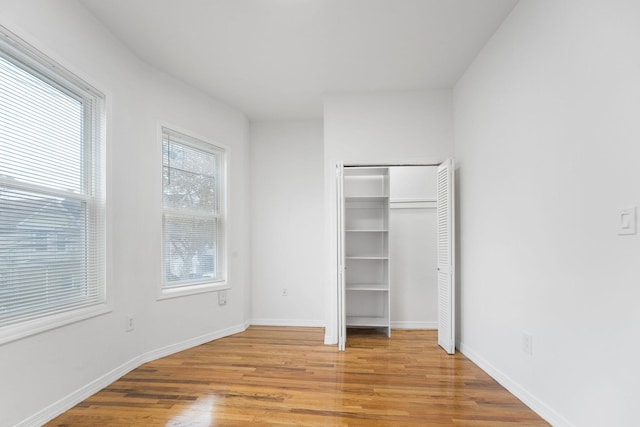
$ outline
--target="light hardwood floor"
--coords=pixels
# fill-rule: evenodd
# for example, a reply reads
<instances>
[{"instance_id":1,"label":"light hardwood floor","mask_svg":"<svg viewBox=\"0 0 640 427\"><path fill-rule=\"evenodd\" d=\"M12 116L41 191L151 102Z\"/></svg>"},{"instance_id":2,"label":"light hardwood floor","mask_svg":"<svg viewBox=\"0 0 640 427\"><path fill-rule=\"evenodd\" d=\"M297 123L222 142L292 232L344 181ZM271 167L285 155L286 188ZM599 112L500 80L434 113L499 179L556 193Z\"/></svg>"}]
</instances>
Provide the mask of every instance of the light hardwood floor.
<instances>
[{"instance_id":1,"label":"light hardwood floor","mask_svg":"<svg viewBox=\"0 0 640 427\"><path fill-rule=\"evenodd\" d=\"M143 365L50 422L48 426L229 426L265 425L286 426L544 426L548 424L461 354L448 356L436 345L436 331L394 330L391 338L366 330L349 331L347 351L339 354L334 346L323 346L323 328L250 327L247 331L202 345Z\"/></svg>"}]
</instances>

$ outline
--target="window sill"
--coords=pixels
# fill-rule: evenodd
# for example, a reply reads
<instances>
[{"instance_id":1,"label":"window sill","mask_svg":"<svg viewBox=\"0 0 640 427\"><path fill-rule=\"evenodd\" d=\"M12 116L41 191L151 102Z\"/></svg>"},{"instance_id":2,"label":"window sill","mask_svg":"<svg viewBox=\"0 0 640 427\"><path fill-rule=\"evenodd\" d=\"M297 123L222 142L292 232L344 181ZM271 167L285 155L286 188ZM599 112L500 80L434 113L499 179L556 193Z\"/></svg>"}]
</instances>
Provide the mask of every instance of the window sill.
<instances>
[{"instance_id":1,"label":"window sill","mask_svg":"<svg viewBox=\"0 0 640 427\"><path fill-rule=\"evenodd\" d=\"M173 288L164 288L160 289L157 298L159 300L174 298L191 295L193 295L230 289L230 287L226 281L218 281L220 282L203 283Z\"/></svg>"},{"instance_id":2,"label":"window sill","mask_svg":"<svg viewBox=\"0 0 640 427\"><path fill-rule=\"evenodd\" d=\"M99 316L113 311L108 304L104 303L96 305L50 315L1 327L0 328L0 345L4 344L57 328L93 317Z\"/></svg>"}]
</instances>

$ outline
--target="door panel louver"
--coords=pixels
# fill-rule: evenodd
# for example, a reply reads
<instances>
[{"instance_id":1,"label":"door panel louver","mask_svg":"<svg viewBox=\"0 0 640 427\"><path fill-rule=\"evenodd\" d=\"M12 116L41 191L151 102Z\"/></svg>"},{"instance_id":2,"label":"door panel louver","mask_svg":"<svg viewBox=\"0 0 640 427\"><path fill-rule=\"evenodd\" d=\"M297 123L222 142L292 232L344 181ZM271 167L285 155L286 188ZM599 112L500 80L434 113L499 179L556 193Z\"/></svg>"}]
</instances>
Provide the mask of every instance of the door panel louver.
<instances>
[{"instance_id":1,"label":"door panel louver","mask_svg":"<svg viewBox=\"0 0 640 427\"><path fill-rule=\"evenodd\" d=\"M455 353L455 318L454 259L454 162L450 158L439 166L437 174L437 219L438 285L438 344L450 354Z\"/></svg>"}]
</instances>

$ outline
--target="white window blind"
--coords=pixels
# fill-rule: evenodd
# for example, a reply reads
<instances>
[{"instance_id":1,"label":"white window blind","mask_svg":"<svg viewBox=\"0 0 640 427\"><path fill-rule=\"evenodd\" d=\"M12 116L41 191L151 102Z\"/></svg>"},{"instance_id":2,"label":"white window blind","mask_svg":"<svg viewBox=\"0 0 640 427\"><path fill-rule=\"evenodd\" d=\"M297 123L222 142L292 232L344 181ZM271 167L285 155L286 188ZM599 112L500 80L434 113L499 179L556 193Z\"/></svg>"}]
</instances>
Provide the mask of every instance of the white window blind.
<instances>
[{"instance_id":1,"label":"white window blind","mask_svg":"<svg viewBox=\"0 0 640 427\"><path fill-rule=\"evenodd\" d=\"M13 36L0 27L4 37L0 45L0 328L47 316L104 303L106 296L104 274L104 249L105 241L102 117L102 95Z\"/></svg>"},{"instance_id":2,"label":"white window blind","mask_svg":"<svg viewBox=\"0 0 640 427\"><path fill-rule=\"evenodd\" d=\"M163 290L164 294L197 288L207 290L207 285L219 284L225 280L224 211L225 190L224 181L224 149L176 131L162 127L163 175L163 255L164 273Z\"/></svg>"}]
</instances>

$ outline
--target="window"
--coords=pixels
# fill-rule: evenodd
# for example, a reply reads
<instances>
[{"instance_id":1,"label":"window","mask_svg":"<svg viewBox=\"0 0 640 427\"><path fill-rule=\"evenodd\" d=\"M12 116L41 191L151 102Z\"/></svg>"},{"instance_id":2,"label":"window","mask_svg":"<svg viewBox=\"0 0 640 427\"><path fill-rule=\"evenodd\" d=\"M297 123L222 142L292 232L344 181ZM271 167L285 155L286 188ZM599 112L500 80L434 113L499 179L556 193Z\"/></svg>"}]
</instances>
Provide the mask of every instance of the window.
<instances>
[{"instance_id":1,"label":"window","mask_svg":"<svg viewBox=\"0 0 640 427\"><path fill-rule=\"evenodd\" d=\"M0 343L106 311L104 189L103 96L76 77L0 27L3 38L0 42Z\"/></svg>"},{"instance_id":2,"label":"window","mask_svg":"<svg viewBox=\"0 0 640 427\"><path fill-rule=\"evenodd\" d=\"M219 289L226 287L225 264L225 150L212 144L162 126L163 205L163 257L164 277L160 297L166 297Z\"/></svg>"}]
</instances>

